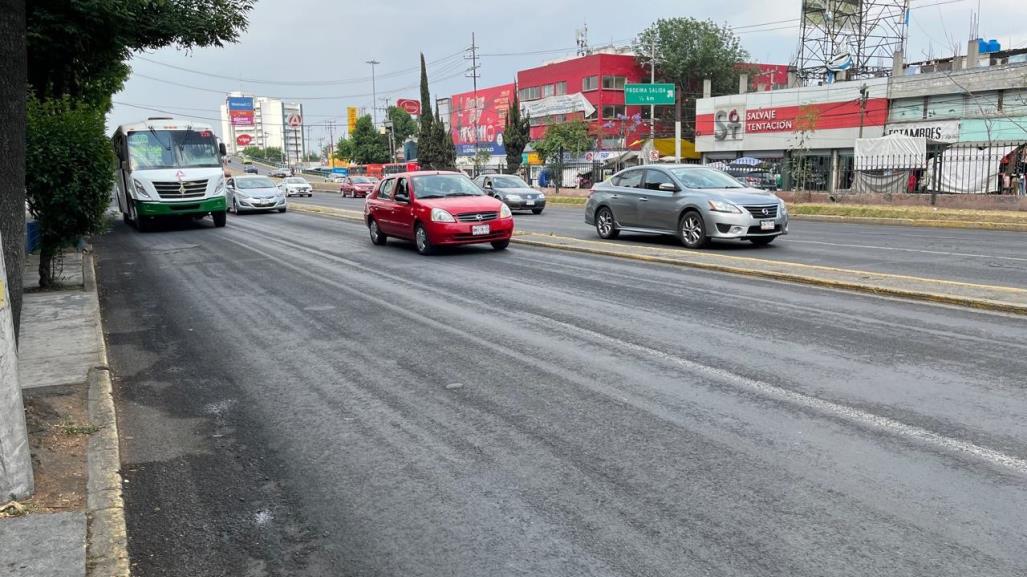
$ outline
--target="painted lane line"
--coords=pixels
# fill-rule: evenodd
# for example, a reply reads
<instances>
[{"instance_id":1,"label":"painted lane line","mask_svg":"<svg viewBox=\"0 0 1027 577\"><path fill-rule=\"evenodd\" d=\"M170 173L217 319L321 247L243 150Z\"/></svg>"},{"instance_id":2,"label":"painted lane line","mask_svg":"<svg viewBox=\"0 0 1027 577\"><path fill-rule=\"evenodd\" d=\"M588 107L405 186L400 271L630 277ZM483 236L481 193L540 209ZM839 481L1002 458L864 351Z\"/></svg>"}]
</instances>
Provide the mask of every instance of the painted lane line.
<instances>
[{"instance_id":1,"label":"painted lane line","mask_svg":"<svg viewBox=\"0 0 1027 577\"><path fill-rule=\"evenodd\" d=\"M575 335L586 335L595 340L675 364L691 372L698 373L738 387L750 390L762 396L839 418L850 423L874 429L911 441L916 441L947 452L968 455L1027 476L1027 461L971 442L950 437L891 418L798 392L722 369L686 359L655 349L616 338L585 328L551 318L526 313L549 326L556 325Z\"/></svg>"}]
</instances>

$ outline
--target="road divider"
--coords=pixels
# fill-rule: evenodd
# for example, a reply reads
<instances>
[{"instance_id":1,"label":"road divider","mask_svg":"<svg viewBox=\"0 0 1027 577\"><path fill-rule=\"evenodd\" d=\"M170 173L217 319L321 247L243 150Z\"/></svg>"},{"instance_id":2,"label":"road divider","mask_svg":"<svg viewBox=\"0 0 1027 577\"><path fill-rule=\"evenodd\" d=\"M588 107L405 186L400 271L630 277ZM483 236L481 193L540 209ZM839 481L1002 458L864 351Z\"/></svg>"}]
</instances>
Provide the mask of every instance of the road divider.
<instances>
[{"instance_id":1,"label":"road divider","mask_svg":"<svg viewBox=\"0 0 1027 577\"><path fill-rule=\"evenodd\" d=\"M992 285L987 285L920 277L728 255L677 248L659 247L623 242L585 240L551 234L518 232L512 242L522 245L714 271L822 287L986 310L1027 315L1027 289ZM301 203L290 203L290 210L363 223L363 212Z\"/></svg>"}]
</instances>

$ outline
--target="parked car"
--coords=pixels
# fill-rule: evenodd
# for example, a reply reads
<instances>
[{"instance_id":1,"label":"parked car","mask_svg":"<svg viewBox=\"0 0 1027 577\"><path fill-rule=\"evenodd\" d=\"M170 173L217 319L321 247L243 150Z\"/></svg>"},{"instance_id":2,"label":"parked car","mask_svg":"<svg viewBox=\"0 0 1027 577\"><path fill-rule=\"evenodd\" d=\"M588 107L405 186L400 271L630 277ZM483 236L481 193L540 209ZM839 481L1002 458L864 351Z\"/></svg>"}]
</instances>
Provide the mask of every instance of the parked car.
<instances>
[{"instance_id":1,"label":"parked car","mask_svg":"<svg viewBox=\"0 0 1027 577\"><path fill-rule=\"evenodd\" d=\"M246 165L250 165L252 164L252 160L248 158L243 158L242 160L242 164Z\"/></svg>"},{"instance_id":2,"label":"parked car","mask_svg":"<svg viewBox=\"0 0 1027 577\"><path fill-rule=\"evenodd\" d=\"M777 190L777 177L773 174L764 170L750 170L729 168L725 172L746 186L763 190Z\"/></svg>"},{"instance_id":3,"label":"parked car","mask_svg":"<svg viewBox=\"0 0 1027 577\"><path fill-rule=\"evenodd\" d=\"M419 253L426 255L431 254L438 246L489 243L497 250L506 249L513 234L514 222L510 208L496 199L488 196L465 175L458 172L417 171L386 176L365 201L365 218L373 245L385 245L388 237L413 240Z\"/></svg>"},{"instance_id":4,"label":"parked car","mask_svg":"<svg viewBox=\"0 0 1027 577\"><path fill-rule=\"evenodd\" d=\"M373 191L376 184L376 182L373 178L365 176L346 176L340 184L340 194L345 197L358 197L363 198Z\"/></svg>"},{"instance_id":5,"label":"parked car","mask_svg":"<svg viewBox=\"0 0 1027 577\"><path fill-rule=\"evenodd\" d=\"M252 166L248 166L244 167L244 173L249 174L258 174L258 170L256 167Z\"/></svg>"},{"instance_id":6,"label":"parked car","mask_svg":"<svg viewBox=\"0 0 1027 577\"><path fill-rule=\"evenodd\" d=\"M653 165L645 167L633 167L617 173L610 180L594 186L586 203L585 223L595 226L599 236L604 239L615 239L621 231L626 231L677 236L687 248L702 248L713 238L747 240L757 245L767 245L779 236L788 233L788 215L786 205L772 193L748 187L721 171L694 165Z\"/></svg>"},{"instance_id":7,"label":"parked car","mask_svg":"<svg viewBox=\"0 0 1027 577\"><path fill-rule=\"evenodd\" d=\"M276 210L283 213L287 211L287 201L284 195L270 178L263 176L238 176L227 180L226 184L229 208L238 215L244 212Z\"/></svg>"},{"instance_id":8,"label":"parked car","mask_svg":"<svg viewBox=\"0 0 1027 577\"><path fill-rule=\"evenodd\" d=\"M312 196L312 186L304 177L286 177L278 186L286 196Z\"/></svg>"},{"instance_id":9,"label":"parked car","mask_svg":"<svg viewBox=\"0 0 1027 577\"><path fill-rule=\"evenodd\" d=\"M284 178L290 176L290 171L285 168L280 167L272 170L269 174L273 177L280 178Z\"/></svg>"},{"instance_id":10,"label":"parked car","mask_svg":"<svg viewBox=\"0 0 1027 577\"><path fill-rule=\"evenodd\" d=\"M533 188L516 175L479 175L474 181L485 193L502 201L513 210L530 210L537 215L543 212L546 202L545 194Z\"/></svg>"}]
</instances>

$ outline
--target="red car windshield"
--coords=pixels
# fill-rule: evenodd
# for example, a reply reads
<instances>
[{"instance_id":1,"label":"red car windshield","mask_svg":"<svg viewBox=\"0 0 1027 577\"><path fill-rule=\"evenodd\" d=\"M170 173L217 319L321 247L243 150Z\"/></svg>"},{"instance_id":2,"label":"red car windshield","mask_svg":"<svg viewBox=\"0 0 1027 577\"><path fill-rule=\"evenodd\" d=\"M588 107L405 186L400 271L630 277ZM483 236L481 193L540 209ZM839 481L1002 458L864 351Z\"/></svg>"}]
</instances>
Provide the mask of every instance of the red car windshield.
<instances>
[{"instance_id":1,"label":"red car windshield","mask_svg":"<svg viewBox=\"0 0 1027 577\"><path fill-rule=\"evenodd\" d=\"M485 194L467 177L459 174L441 174L437 175L416 176L411 179L416 193L416 197L420 199L453 197L458 196L481 196Z\"/></svg>"}]
</instances>

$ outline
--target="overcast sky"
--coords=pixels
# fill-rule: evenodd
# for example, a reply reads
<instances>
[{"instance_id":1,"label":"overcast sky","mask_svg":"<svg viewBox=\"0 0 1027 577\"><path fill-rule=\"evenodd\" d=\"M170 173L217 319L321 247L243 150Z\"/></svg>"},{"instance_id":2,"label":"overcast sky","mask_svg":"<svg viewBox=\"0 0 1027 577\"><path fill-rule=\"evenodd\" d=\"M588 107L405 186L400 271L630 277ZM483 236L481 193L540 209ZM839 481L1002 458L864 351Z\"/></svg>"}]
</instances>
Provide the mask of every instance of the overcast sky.
<instances>
[{"instance_id":1,"label":"overcast sky","mask_svg":"<svg viewBox=\"0 0 1027 577\"><path fill-rule=\"evenodd\" d=\"M133 73L116 100L107 125L112 126L165 112L218 122L218 107L227 91L235 90L303 102L307 124L318 125L331 118L343 126L346 106L371 107L370 59L377 59L377 92L379 98L418 97L418 52L426 53L433 99L472 89L463 71L468 64L459 53L470 45L472 31L482 52L480 87L514 81L516 71L575 51L575 31L587 23L590 45L625 44L655 19L688 16L736 26L744 45L756 62L787 64L794 58L798 44L801 0L751 0L614 2L605 0L559 0L524 2L485 0L260 0L251 14L249 27L236 45L185 52L171 48L140 55L131 62ZM915 60L950 54L953 43L966 47L972 12L978 8L978 0L913 0L909 58ZM982 0L981 36L1001 40L1003 48L1027 46L1027 4L1021 0ZM314 150L325 133L319 125L311 129Z\"/></svg>"}]
</instances>

